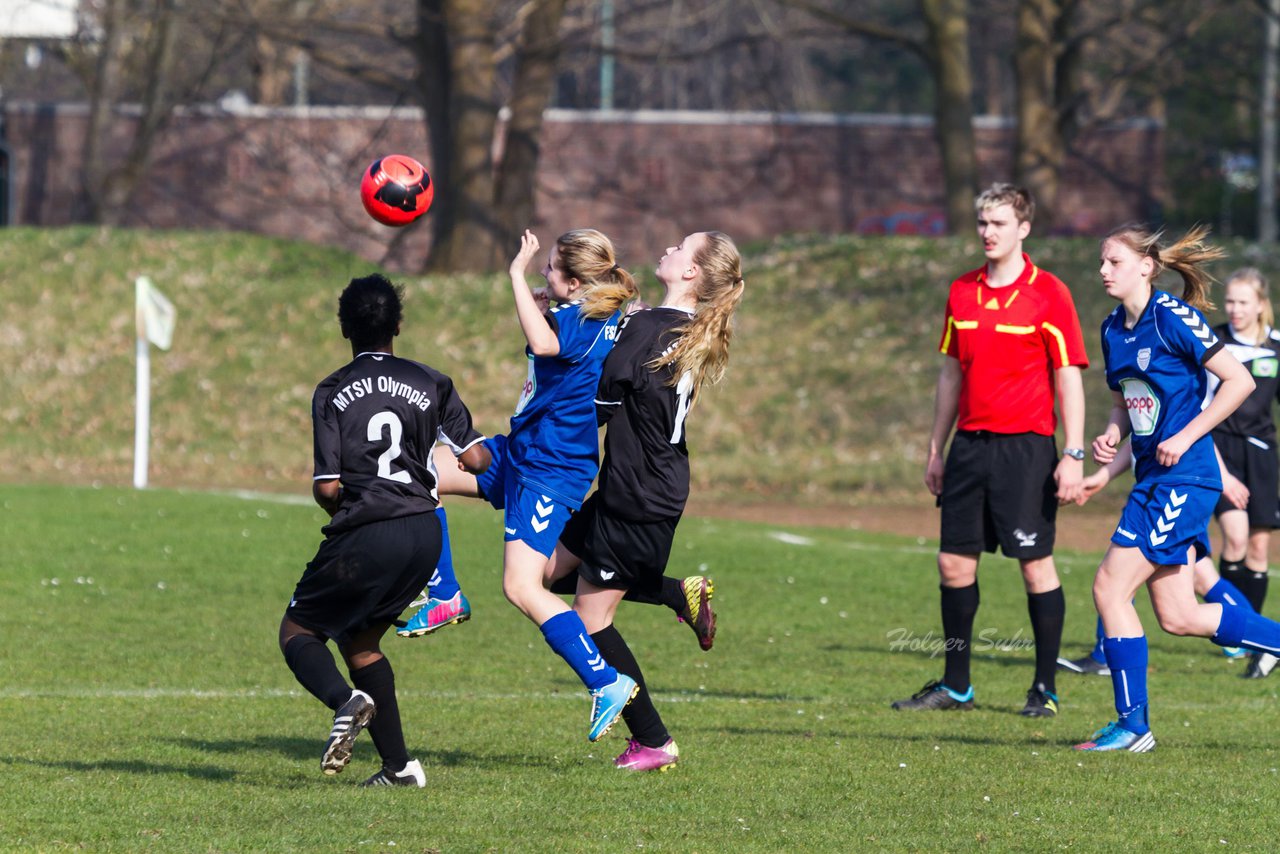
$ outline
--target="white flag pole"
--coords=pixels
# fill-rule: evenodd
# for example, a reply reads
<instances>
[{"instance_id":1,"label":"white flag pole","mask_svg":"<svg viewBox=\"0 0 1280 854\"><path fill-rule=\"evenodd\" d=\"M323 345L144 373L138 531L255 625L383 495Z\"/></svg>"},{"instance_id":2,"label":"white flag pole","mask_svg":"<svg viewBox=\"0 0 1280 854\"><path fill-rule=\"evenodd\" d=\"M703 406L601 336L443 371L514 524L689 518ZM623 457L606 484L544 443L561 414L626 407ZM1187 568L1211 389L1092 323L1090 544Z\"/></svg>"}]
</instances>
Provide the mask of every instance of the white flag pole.
<instances>
[{"instance_id":1,"label":"white flag pole","mask_svg":"<svg viewBox=\"0 0 1280 854\"><path fill-rule=\"evenodd\" d=\"M138 335L136 345L136 389L135 412L135 443L133 483L136 489L146 489L148 479L150 396L150 371L149 342L145 335Z\"/></svg>"},{"instance_id":2,"label":"white flag pole","mask_svg":"<svg viewBox=\"0 0 1280 854\"><path fill-rule=\"evenodd\" d=\"M135 455L134 486L138 489L146 488L148 479L150 400L150 344L167 351L171 346L176 313L172 304L155 288L147 277L139 276L135 281L137 337L136 352Z\"/></svg>"}]
</instances>

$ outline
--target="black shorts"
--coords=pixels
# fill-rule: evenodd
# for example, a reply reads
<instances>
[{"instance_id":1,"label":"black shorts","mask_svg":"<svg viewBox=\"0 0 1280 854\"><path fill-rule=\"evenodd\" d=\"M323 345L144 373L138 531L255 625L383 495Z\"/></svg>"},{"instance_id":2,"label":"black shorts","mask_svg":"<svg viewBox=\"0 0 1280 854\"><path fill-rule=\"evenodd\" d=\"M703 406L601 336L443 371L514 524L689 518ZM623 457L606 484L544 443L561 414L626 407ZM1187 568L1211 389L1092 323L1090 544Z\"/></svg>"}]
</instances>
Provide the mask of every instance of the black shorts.
<instances>
[{"instance_id":1,"label":"black shorts","mask_svg":"<svg viewBox=\"0 0 1280 854\"><path fill-rule=\"evenodd\" d=\"M945 463L942 494L940 552L965 555L996 551L997 544L1007 557L1023 560L1042 558L1053 554L1057 505L1054 476L1059 457L1053 437L1033 433L997 434L984 431L957 431Z\"/></svg>"},{"instance_id":2,"label":"black shorts","mask_svg":"<svg viewBox=\"0 0 1280 854\"><path fill-rule=\"evenodd\" d=\"M1222 434L1214 432L1213 438L1229 473L1243 482L1251 495L1246 509L1250 527L1257 529L1280 529L1280 467L1275 446L1259 439L1232 434ZM1215 508L1215 516L1237 508L1222 497Z\"/></svg>"},{"instance_id":3,"label":"black shorts","mask_svg":"<svg viewBox=\"0 0 1280 854\"><path fill-rule=\"evenodd\" d=\"M602 506L594 492L577 512L572 515L561 534L560 543L581 560L578 575L593 585L604 588L628 590L658 590L668 562L676 528L680 517L645 522L628 520L612 514Z\"/></svg>"},{"instance_id":4,"label":"black shorts","mask_svg":"<svg viewBox=\"0 0 1280 854\"><path fill-rule=\"evenodd\" d=\"M441 527L436 513L425 513L370 523L325 539L299 580L285 616L311 631L340 642L369 627L394 621L430 580L441 553Z\"/></svg>"}]
</instances>

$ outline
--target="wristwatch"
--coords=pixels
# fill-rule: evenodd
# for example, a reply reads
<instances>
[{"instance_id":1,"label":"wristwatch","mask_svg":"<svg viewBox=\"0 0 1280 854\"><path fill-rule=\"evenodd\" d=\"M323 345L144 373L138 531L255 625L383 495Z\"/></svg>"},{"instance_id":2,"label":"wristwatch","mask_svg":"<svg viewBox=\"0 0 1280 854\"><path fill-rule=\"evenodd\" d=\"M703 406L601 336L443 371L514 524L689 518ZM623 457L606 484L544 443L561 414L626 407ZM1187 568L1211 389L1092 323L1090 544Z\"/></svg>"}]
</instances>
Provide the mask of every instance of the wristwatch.
<instances>
[{"instance_id":1,"label":"wristwatch","mask_svg":"<svg viewBox=\"0 0 1280 854\"><path fill-rule=\"evenodd\" d=\"M1083 461L1085 457L1085 450L1078 448L1067 448L1063 450L1063 455L1079 461Z\"/></svg>"}]
</instances>

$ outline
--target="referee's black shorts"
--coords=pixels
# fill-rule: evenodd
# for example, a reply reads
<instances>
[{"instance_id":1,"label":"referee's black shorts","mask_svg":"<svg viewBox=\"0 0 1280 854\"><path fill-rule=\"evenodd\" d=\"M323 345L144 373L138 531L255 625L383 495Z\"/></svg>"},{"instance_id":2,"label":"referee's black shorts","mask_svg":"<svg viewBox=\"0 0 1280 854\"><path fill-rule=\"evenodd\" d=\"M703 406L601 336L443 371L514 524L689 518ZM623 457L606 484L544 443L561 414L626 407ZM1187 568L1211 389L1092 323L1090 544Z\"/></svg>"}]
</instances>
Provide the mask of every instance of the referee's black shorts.
<instances>
[{"instance_id":1,"label":"referee's black shorts","mask_svg":"<svg viewBox=\"0 0 1280 854\"><path fill-rule=\"evenodd\" d=\"M342 643L352 635L372 626L395 621L430 580L441 553L441 527L436 513L424 513L370 523L326 538L300 578L286 612L287 617L305 628Z\"/></svg>"},{"instance_id":2,"label":"referee's black shorts","mask_svg":"<svg viewBox=\"0 0 1280 854\"><path fill-rule=\"evenodd\" d=\"M676 528L680 517L651 521L634 521L625 519L609 512L598 499L598 493L593 493L569 520L561 534L560 543L581 560L578 575L599 588L651 591L660 590L662 577L668 562Z\"/></svg>"},{"instance_id":3,"label":"referee's black shorts","mask_svg":"<svg viewBox=\"0 0 1280 854\"><path fill-rule=\"evenodd\" d=\"M1023 560L1042 558L1053 554L1057 505L1054 476L1058 458L1054 437L1031 433L1002 434L979 431L957 431L945 463L941 507L940 552L965 555L996 551L997 544L1007 557Z\"/></svg>"},{"instance_id":4,"label":"referee's black shorts","mask_svg":"<svg viewBox=\"0 0 1280 854\"><path fill-rule=\"evenodd\" d=\"M1254 437L1214 432L1213 440L1229 473L1243 482L1250 492L1247 510L1249 526L1256 529L1280 529L1280 466L1275 445ZM1215 507L1215 516L1237 508L1223 496Z\"/></svg>"}]
</instances>

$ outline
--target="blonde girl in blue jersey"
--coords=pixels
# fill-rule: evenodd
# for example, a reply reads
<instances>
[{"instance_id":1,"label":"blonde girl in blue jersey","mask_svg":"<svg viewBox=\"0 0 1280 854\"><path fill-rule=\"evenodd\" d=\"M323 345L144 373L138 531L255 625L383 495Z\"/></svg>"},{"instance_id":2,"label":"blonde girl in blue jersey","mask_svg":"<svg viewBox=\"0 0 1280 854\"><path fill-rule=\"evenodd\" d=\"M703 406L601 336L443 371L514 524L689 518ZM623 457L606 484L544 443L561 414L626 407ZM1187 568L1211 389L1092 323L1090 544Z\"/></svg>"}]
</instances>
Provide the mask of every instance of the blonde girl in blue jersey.
<instances>
[{"instance_id":1,"label":"blonde girl in blue jersey","mask_svg":"<svg viewBox=\"0 0 1280 854\"><path fill-rule=\"evenodd\" d=\"M546 282L545 291L533 292L526 279L526 269L541 250L537 236L526 230L509 270L517 318L526 341L527 377L507 434L485 440L494 462L479 479L440 459L440 493L484 498L504 513L503 591L507 599L539 627L548 645L572 667L594 698L588 739L595 741L606 733L638 689L633 679L619 673L603 659L579 617L568 604L543 586L543 571L567 519L580 507L597 473L599 441L594 399L604 360L615 342L624 304L638 294L632 276L618 265L610 238L595 229L577 229L561 235L546 254L541 273ZM432 590L428 603L397 633L409 637L427 631L433 605L444 596ZM457 591L456 579L445 580Z\"/></svg>"},{"instance_id":2,"label":"blonde girl in blue jersey","mask_svg":"<svg viewBox=\"0 0 1280 854\"><path fill-rule=\"evenodd\" d=\"M1195 600L1192 566L1208 551L1208 522L1223 486L1209 432L1247 398L1255 383L1242 365L1224 348L1200 312L1208 307L1208 276L1202 266L1223 254L1203 242L1208 230L1198 227L1168 248L1160 246L1159 235L1135 224L1113 230L1102 242L1100 272L1107 294L1121 303L1102 325L1102 342L1108 384L1113 390L1113 404L1105 431L1092 442L1094 460L1104 466L1112 462L1125 436L1131 436L1136 482L1094 581L1093 595L1105 631L1104 650L1112 679L1118 717L1076 748L1080 750L1146 752L1155 747L1147 709L1147 641L1132 598L1145 583L1161 627L1170 634L1210 637L1217 644L1273 652L1280 649L1280 625L1242 609ZM1155 289L1154 282L1165 269L1175 270L1185 282L1182 300ZM1208 372L1221 381L1216 395L1204 406Z\"/></svg>"}]
</instances>

